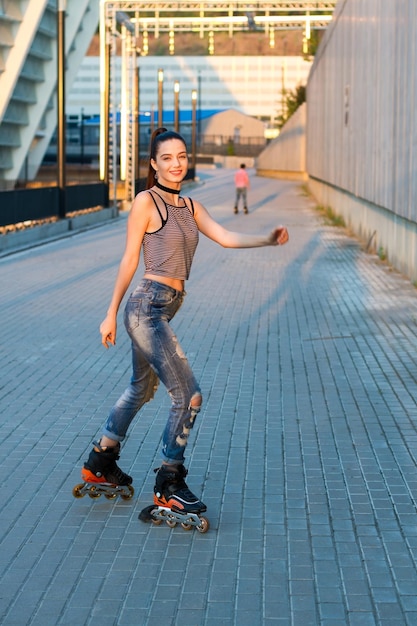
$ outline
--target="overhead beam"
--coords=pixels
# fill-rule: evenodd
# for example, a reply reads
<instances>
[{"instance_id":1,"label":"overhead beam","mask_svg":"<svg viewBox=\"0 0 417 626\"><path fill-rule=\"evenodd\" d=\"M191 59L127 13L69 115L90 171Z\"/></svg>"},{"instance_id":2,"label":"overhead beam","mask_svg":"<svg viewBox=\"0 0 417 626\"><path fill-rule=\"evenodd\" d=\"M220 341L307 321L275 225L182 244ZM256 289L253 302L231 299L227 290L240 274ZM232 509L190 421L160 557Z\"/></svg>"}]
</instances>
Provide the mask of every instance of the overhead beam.
<instances>
[{"instance_id":1,"label":"overhead beam","mask_svg":"<svg viewBox=\"0 0 417 626\"><path fill-rule=\"evenodd\" d=\"M154 17L132 18L131 21L138 24L141 30L155 30L157 27L159 32L169 32L174 25L175 32L188 32L192 30L198 31L202 26L204 30L221 31L225 31L229 32L232 26L232 31L237 31L248 30L248 20L246 16L218 17L180 17ZM254 23L260 30L265 28L265 25L270 25L279 30L292 30L305 28L307 21L313 29L326 29L332 18L332 14L326 15L318 15L280 16L272 15L254 17Z\"/></svg>"},{"instance_id":2,"label":"overhead beam","mask_svg":"<svg viewBox=\"0 0 417 626\"><path fill-rule=\"evenodd\" d=\"M309 38L310 29L326 29L338 0L324 2L309 0L295 2L266 0L259 2L205 0L183 0L175 2L166 2L162 0L100 0L101 82L100 161L100 176L107 179L116 199L118 154L120 159L122 177L130 181L127 171L129 165L134 172L137 165L128 160L137 158L133 145L131 129L135 122L135 108L132 85L137 78L136 62L126 62L138 53L147 53L149 31L157 39L160 32L199 32L202 38L207 32L212 39L214 32L227 31L231 37L234 31L264 31L271 41L275 30L305 30L305 40ZM123 67L123 92L121 100L116 93L112 60L116 53L116 41L123 43L128 33L132 40ZM121 142L119 147L116 123L118 112L122 113ZM128 183L125 200L132 200L133 184ZM139 37L142 38L143 50L139 50Z\"/></svg>"},{"instance_id":3,"label":"overhead beam","mask_svg":"<svg viewBox=\"0 0 417 626\"><path fill-rule=\"evenodd\" d=\"M111 9L125 11L138 11L142 10L152 12L187 12L194 11L200 14L200 11L227 12L231 10L239 12L251 12L278 11L282 12L295 11L304 12L308 11L321 12L326 12L333 11L337 3L337 0L330 0L326 2L307 0L298 2L270 0L264 0L261 2L247 2L239 0L222 2L215 0L182 0L179 2L165 2L161 0L148 1L144 0L107 0L106 4Z\"/></svg>"}]
</instances>

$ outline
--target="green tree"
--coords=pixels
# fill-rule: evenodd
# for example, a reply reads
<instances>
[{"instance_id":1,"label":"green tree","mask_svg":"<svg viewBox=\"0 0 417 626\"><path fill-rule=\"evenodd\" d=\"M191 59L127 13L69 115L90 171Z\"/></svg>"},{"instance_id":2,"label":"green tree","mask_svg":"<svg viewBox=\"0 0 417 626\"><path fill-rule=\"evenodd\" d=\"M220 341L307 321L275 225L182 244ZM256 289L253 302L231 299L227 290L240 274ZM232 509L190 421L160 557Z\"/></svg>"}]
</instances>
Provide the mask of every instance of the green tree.
<instances>
[{"instance_id":1,"label":"green tree","mask_svg":"<svg viewBox=\"0 0 417 626\"><path fill-rule=\"evenodd\" d=\"M299 107L302 104L306 101L306 85L300 85L295 88L295 90L286 94L284 100L282 113L278 117L278 127L281 129L288 120L295 112Z\"/></svg>"},{"instance_id":2,"label":"green tree","mask_svg":"<svg viewBox=\"0 0 417 626\"><path fill-rule=\"evenodd\" d=\"M304 59L311 60L315 56L317 49L321 41L324 31L320 31L316 29L311 30L311 35L308 41L308 53L304 55Z\"/></svg>"}]
</instances>

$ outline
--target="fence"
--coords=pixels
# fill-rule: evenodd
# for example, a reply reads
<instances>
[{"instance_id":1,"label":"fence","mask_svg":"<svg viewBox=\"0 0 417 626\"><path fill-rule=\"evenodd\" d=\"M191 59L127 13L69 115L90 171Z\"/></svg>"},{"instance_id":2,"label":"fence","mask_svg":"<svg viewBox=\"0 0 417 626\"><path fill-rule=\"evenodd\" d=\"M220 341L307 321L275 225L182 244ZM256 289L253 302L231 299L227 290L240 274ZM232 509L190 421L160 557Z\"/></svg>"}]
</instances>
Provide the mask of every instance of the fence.
<instances>
[{"instance_id":1,"label":"fence","mask_svg":"<svg viewBox=\"0 0 417 626\"><path fill-rule=\"evenodd\" d=\"M0 192L0 227L27 221L41 220L47 218L59 216L59 188L55 186L30 189L19 189ZM108 186L102 182L67 186L65 190L65 204L67 210L74 211L101 206L108 207Z\"/></svg>"},{"instance_id":2,"label":"fence","mask_svg":"<svg viewBox=\"0 0 417 626\"><path fill-rule=\"evenodd\" d=\"M229 135L225 136L219 135L202 135L199 143L198 150L199 154L209 155L232 156L250 156L255 157L259 155L265 147L267 143L265 137L248 137L236 139L232 139Z\"/></svg>"}]
</instances>

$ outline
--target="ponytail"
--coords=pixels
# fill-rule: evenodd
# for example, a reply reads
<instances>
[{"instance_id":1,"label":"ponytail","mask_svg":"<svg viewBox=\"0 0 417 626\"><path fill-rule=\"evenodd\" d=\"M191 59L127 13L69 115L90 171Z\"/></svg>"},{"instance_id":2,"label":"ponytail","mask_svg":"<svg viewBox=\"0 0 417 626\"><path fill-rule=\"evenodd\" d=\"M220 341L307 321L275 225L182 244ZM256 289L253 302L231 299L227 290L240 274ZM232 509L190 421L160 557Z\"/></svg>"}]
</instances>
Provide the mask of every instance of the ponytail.
<instances>
[{"instance_id":1,"label":"ponytail","mask_svg":"<svg viewBox=\"0 0 417 626\"><path fill-rule=\"evenodd\" d=\"M150 150L148 171L146 185L146 189L149 189L155 185L157 177L154 169L151 164L151 159L156 160L156 158L160 144L168 140L175 139L181 140L187 150L184 138L178 133L174 131L168 131L165 127L160 127L153 132L150 143Z\"/></svg>"}]
</instances>

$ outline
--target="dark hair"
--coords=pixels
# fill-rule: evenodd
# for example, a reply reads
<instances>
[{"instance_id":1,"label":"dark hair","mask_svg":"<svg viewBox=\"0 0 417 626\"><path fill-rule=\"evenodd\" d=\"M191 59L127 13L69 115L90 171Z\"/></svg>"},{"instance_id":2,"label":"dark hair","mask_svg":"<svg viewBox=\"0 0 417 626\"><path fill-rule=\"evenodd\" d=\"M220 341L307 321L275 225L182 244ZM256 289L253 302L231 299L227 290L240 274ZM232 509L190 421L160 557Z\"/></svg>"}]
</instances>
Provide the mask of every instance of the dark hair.
<instances>
[{"instance_id":1,"label":"dark hair","mask_svg":"<svg viewBox=\"0 0 417 626\"><path fill-rule=\"evenodd\" d=\"M183 143L186 151L187 151L187 146L183 137L178 133L174 131L170 131L163 127L160 127L155 130L152 135L150 144L150 148L148 172L146 185L146 189L148 189L155 185L156 179L156 173L151 164L151 159L155 160L159 149L160 144L172 139L178 139Z\"/></svg>"},{"instance_id":2,"label":"dark hair","mask_svg":"<svg viewBox=\"0 0 417 626\"><path fill-rule=\"evenodd\" d=\"M246 166L245 162L244 164L243 162L240 166L240 168L245 168Z\"/></svg>"}]
</instances>

